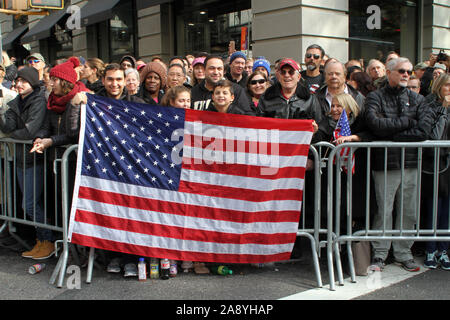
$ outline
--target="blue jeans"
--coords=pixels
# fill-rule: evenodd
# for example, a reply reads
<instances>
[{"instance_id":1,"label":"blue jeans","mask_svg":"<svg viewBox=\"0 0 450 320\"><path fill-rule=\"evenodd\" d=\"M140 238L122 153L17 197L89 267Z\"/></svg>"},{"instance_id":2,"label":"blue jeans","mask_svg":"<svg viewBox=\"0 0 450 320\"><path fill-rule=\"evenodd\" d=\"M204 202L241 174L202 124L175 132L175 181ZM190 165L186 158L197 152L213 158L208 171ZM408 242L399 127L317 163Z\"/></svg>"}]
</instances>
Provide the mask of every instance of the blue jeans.
<instances>
[{"instance_id":1,"label":"blue jeans","mask_svg":"<svg viewBox=\"0 0 450 320\"><path fill-rule=\"evenodd\" d=\"M23 195L22 203L22 207L28 218L39 223L45 223L45 216L43 208L43 202L42 197L44 189L44 168L43 164L36 164L36 167L17 168L17 180L21 191ZM36 227L36 237L41 241L48 240L52 240L52 230Z\"/></svg>"},{"instance_id":2,"label":"blue jeans","mask_svg":"<svg viewBox=\"0 0 450 320\"><path fill-rule=\"evenodd\" d=\"M448 230L449 226L449 197L443 197L439 196L437 206L437 230L441 229ZM440 252L448 250L449 244L448 242L438 241L432 241L430 242L426 242L426 252L429 253L435 252L437 250ZM425 198L426 214L426 226L428 230L433 228L433 198Z\"/></svg>"}]
</instances>

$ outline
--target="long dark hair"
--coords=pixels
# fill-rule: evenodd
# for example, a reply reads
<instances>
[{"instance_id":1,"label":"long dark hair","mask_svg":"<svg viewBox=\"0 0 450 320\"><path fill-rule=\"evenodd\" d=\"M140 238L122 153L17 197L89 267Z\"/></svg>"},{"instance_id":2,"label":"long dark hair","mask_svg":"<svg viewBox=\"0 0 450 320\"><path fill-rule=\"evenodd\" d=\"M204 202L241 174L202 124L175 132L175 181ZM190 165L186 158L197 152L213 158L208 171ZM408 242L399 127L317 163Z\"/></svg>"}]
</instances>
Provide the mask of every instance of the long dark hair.
<instances>
[{"instance_id":1,"label":"long dark hair","mask_svg":"<svg viewBox=\"0 0 450 320\"><path fill-rule=\"evenodd\" d=\"M351 80L355 81L357 84L357 90L361 92L364 96L367 96L367 94L377 89L373 84L372 80L368 74L364 72L353 72L351 75Z\"/></svg>"}]
</instances>

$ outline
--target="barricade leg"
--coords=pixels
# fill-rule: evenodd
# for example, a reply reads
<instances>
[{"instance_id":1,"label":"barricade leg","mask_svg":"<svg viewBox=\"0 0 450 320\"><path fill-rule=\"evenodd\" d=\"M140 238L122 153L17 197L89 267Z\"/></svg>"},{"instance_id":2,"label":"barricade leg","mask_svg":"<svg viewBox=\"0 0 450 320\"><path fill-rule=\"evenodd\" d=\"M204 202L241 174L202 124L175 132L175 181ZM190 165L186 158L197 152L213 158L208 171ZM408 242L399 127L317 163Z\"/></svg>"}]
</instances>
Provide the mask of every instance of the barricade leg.
<instances>
[{"instance_id":1,"label":"barricade leg","mask_svg":"<svg viewBox=\"0 0 450 320\"><path fill-rule=\"evenodd\" d=\"M322 283L318 254L316 250L316 242L313 236L309 233L305 232L300 232L300 231L296 234L299 236L304 236L310 239L311 247L313 258L314 267L316 276L317 284L320 289L323 286Z\"/></svg>"},{"instance_id":2,"label":"barricade leg","mask_svg":"<svg viewBox=\"0 0 450 320\"><path fill-rule=\"evenodd\" d=\"M356 283L356 274L354 264L352 249L352 243L351 241L347 241L347 248L349 268L350 273L351 277L351 282Z\"/></svg>"},{"instance_id":3,"label":"barricade leg","mask_svg":"<svg viewBox=\"0 0 450 320\"><path fill-rule=\"evenodd\" d=\"M87 276L86 283L91 283L92 279L92 275L94 262L95 256L95 248L92 247L90 248L89 257L87 271Z\"/></svg>"}]
</instances>

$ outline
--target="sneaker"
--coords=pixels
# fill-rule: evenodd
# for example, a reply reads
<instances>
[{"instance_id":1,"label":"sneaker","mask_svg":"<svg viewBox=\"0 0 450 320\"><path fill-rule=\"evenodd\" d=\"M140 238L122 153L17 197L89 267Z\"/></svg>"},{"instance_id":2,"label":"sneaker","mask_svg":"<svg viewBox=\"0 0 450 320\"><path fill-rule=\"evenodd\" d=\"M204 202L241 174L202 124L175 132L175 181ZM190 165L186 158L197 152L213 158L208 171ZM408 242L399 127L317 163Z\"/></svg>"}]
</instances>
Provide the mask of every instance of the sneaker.
<instances>
[{"instance_id":1,"label":"sneaker","mask_svg":"<svg viewBox=\"0 0 450 320\"><path fill-rule=\"evenodd\" d=\"M420 266L412 259L410 260L405 261L401 262L397 261L395 263L400 266L404 268L406 270L412 272L416 272L420 270Z\"/></svg>"},{"instance_id":2,"label":"sneaker","mask_svg":"<svg viewBox=\"0 0 450 320\"><path fill-rule=\"evenodd\" d=\"M53 242L47 240L43 240L45 241L42 241L40 246L38 250L32 257L32 259L37 260L41 260L46 259L52 256L56 252L55 250L55 246Z\"/></svg>"},{"instance_id":3,"label":"sneaker","mask_svg":"<svg viewBox=\"0 0 450 320\"><path fill-rule=\"evenodd\" d=\"M450 260L448 256L446 251L442 251L442 253L439 259L439 263L440 265L443 270L450 270Z\"/></svg>"},{"instance_id":4,"label":"sneaker","mask_svg":"<svg viewBox=\"0 0 450 320\"><path fill-rule=\"evenodd\" d=\"M31 258L37 253L40 248L41 244L40 240L37 239L37 241L35 245L31 250L23 252L21 255L26 258Z\"/></svg>"},{"instance_id":5,"label":"sneaker","mask_svg":"<svg viewBox=\"0 0 450 320\"><path fill-rule=\"evenodd\" d=\"M427 268L432 269L436 269L438 265L437 256L436 258L437 251L430 253L427 252L426 255L426 259L424 262L424 266Z\"/></svg>"},{"instance_id":6,"label":"sneaker","mask_svg":"<svg viewBox=\"0 0 450 320\"><path fill-rule=\"evenodd\" d=\"M132 263L126 263L124 267L124 277L137 277L138 275L138 269L136 264Z\"/></svg>"},{"instance_id":7,"label":"sneaker","mask_svg":"<svg viewBox=\"0 0 450 320\"><path fill-rule=\"evenodd\" d=\"M121 271L121 259L119 258L113 258L109 264L108 264L107 268L107 272L110 273L120 273Z\"/></svg>"},{"instance_id":8,"label":"sneaker","mask_svg":"<svg viewBox=\"0 0 450 320\"><path fill-rule=\"evenodd\" d=\"M371 265L369 266L369 270L374 271L380 271L380 272L384 269L385 265L384 260L380 258L374 258L372 261Z\"/></svg>"}]
</instances>

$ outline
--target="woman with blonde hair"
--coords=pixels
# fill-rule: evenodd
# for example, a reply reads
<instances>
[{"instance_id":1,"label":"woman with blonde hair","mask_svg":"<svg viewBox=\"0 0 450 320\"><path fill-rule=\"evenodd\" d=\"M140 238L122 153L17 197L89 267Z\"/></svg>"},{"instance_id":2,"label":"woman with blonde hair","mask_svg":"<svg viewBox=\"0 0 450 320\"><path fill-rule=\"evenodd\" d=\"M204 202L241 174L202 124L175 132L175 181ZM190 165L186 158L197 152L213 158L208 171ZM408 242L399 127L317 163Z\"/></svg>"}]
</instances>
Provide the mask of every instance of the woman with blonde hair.
<instances>
[{"instance_id":1,"label":"woman with blonde hair","mask_svg":"<svg viewBox=\"0 0 450 320\"><path fill-rule=\"evenodd\" d=\"M80 78L87 88L93 92L96 93L103 87L102 78L105 67L105 63L101 59L97 58L88 58L80 70Z\"/></svg>"}]
</instances>

